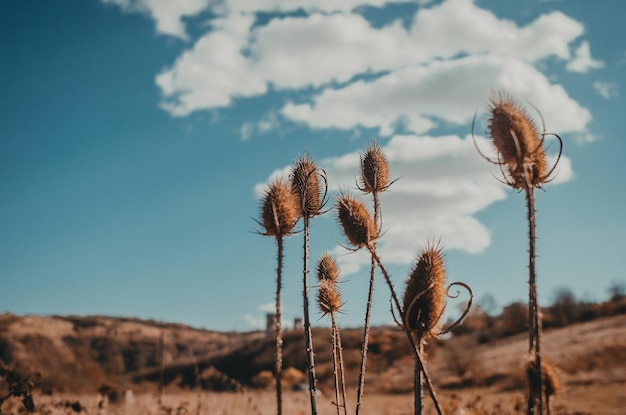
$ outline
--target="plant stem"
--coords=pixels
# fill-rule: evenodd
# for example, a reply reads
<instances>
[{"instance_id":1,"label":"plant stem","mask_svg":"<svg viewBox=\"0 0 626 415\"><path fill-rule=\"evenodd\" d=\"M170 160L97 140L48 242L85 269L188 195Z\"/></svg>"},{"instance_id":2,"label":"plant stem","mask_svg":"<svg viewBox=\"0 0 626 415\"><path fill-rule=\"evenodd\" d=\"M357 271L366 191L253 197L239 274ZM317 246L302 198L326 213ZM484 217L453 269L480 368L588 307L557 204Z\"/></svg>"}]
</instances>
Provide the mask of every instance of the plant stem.
<instances>
[{"instance_id":1,"label":"plant stem","mask_svg":"<svg viewBox=\"0 0 626 415\"><path fill-rule=\"evenodd\" d=\"M413 336L406 326L404 330L416 356L416 360L424 376L424 382L429 390L429 393L436 410L439 415L443 414L441 409L429 376L423 361L422 356L416 343L413 338ZM378 265L390 289L392 299L398 313L398 315L402 316L402 310L388 273L376 252L374 247L369 243L367 246Z\"/></svg>"},{"instance_id":2,"label":"plant stem","mask_svg":"<svg viewBox=\"0 0 626 415\"><path fill-rule=\"evenodd\" d=\"M276 356L275 362L276 382L277 415L282 415L282 334L281 319L282 321L281 306L281 286L283 254L283 239L281 234L276 237L278 252L277 279L276 296L276 310L275 333L275 338L276 348L275 352Z\"/></svg>"},{"instance_id":3,"label":"plant stem","mask_svg":"<svg viewBox=\"0 0 626 415\"><path fill-rule=\"evenodd\" d=\"M527 214L529 230L529 328L529 353L533 358L533 363L535 366L535 370L531 372L535 379L530 381L528 407L528 415L537 415L543 414L543 401L542 396L543 387L542 383L541 366L540 339L541 323L539 317L537 294L535 262L536 258L536 231L534 199L534 187L525 179L525 189L527 209Z\"/></svg>"},{"instance_id":4,"label":"plant stem","mask_svg":"<svg viewBox=\"0 0 626 415\"><path fill-rule=\"evenodd\" d=\"M414 373L414 403L415 415L422 415L422 400L423 402L422 393L422 387L423 381L422 372L416 358ZM418 346L419 353L423 356L423 338L419 334L416 342Z\"/></svg>"},{"instance_id":5,"label":"plant stem","mask_svg":"<svg viewBox=\"0 0 626 415\"><path fill-rule=\"evenodd\" d=\"M335 386L335 403L337 415L341 415L340 414L339 391L340 387L337 350L337 336L336 332L337 330L334 312L331 314L332 326L331 330L332 334L332 350L333 370Z\"/></svg>"},{"instance_id":6,"label":"plant stem","mask_svg":"<svg viewBox=\"0 0 626 415\"><path fill-rule=\"evenodd\" d=\"M303 284L303 303L304 325L306 349L308 366L308 371L309 387L311 406L311 415L317 415L316 390L315 368L311 329L309 313L308 265L309 263L309 224L310 218L306 214L303 218L304 224L304 231Z\"/></svg>"},{"instance_id":7,"label":"plant stem","mask_svg":"<svg viewBox=\"0 0 626 415\"><path fill-rule=\"evenodd\" d=\"M347 415L347 408L346 391L345 374L342 345L340 331L337 325L336 328L336 338L337 350L339 365L340 382L341 386L343 407L344 409L344 415Z\"/></svg>"},{"instance_id":8,"label":"plant stem","mask_svg":"<svg viewBox=\"0 0 626 415\"><path fill-rule=\"evenodd\" d=\"M376 269L376 261L372 255L371 261L370 274L370 278L364 325L363 339L361 353L361 361L359 375L356 408L355 414L359 415L360 408L364 391L365 375L368 349L371 311L374 289ZM379 203L378 192L374 191L373 193L374 207L374 219L377 229L379 225Z\"/></svg>"}]
</instances>

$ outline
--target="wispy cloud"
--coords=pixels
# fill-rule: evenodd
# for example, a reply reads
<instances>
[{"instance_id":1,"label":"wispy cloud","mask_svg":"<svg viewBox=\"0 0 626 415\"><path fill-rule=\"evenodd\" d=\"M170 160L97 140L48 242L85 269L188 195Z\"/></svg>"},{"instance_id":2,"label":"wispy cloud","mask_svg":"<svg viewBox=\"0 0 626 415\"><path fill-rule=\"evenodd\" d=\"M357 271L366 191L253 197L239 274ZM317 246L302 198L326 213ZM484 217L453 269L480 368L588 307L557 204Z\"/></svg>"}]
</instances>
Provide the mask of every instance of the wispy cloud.
<instances>
[{"instance_id":1,"label":"wispy cloud","mask_svg":"<svg viewBox=\"0 0 626 415\"><path fill-rule=\"evenodd\" d=\"M593 83L594 90L601 96L606 99L615 98L619 96L619 92L618 87L616 83L612 83L597 81Z\"/></svg>"},{"instance_id":2,"label":"wispy cloud","mask_svg":"<svg viewBox=\"0 0 626 415\"><path fill-rule=\"evenodd\" d=\"M580 44L580 45L576 51L575 50L574 58L566 65L566 69L572 72L585 73L593 69L598 69L603 67L604 63L598 60L592 58L589 44L586 40Z\"/></svg>"}]
</instances>

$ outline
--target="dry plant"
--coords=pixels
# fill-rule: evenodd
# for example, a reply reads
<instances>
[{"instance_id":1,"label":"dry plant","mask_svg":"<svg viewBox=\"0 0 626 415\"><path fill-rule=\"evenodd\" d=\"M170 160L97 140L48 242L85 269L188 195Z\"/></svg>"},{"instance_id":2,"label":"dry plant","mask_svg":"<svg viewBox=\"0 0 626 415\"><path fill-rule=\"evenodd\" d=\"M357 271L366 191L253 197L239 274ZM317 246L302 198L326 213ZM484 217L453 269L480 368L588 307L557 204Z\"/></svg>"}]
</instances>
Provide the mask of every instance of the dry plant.
<instances>
[{"instance_id":1,"label":"dry plant","mask_svg":"<svg viewBox=\"0 0 626 415\"><path fill-rule=\"evenodd\" d=\"M33 379L40 376L37 372L28 377L22 375L14 368L9 368L0 360L0 377L7 385L8 392L6 396L0 397L0 413L2 412L1 408L5 401L11 397L22 398L21 401L23 406L27 411L32 412L35 410L35 405L32 396L32 391L35 385Z\"/></svg>"},{"instance_id":2,"label":"dry plant","mask_svg":"<svg viewBox=\"0 0 626 415\"><path fill-rule=\"evenodd\" d=\"M534 189L550 181L562 153L562 141L558 135L542 132L523 108L505 92L501 92L492 97L489 108L490 115L488 129L497 154L497 159L493 160L486 156L476 147L483 158L499 166L504 177L504 183L516 190L525 192L528 224L529 252L528 268L529 272L529 352L532 364L536 366L531 375L535 377L530 383L537 387L529 387L528 406L528 415L543 414L542 384L541 371L541 352L540 343L541 323L538 306L535 264L536 258L536 234ZM549 135L556 137L560 146L557 160L551 168L547 167L544 139Z\"/></svg>"},{"instance_id":3,"label":"dry plant","mask_svg":"<svg viewBox=\"0 0 626 415\"><path fill-rule=\"evenodd\" d=\"M336 320L336 315L340 310L342 303L341 296L337 288L339 273L335 259L330 254L324 253L318 261L317 272L319 285L318 286L318 305L323 315L331 317L332 356L333 364L333 371L335 386L335 404L337 408L337 415L340 415L340 409L343 408L344 415L347 415L346 392L345 372L343 361L343 355L340 332ZM339 395L341 392L341 402Z\"/></svg>"},{"instance_id":4,"label":"dry plant","mask_svg":"<svg viewBox=\"0 0 626 415\"><path fill-rule=\"evenodd\" d=\"M359 189L366 194L372 193L374 213L374 224L380 232L382 224L382 217L379 200L379 193L386 191L393 182L389 182L389 165L386 156L380 147L375 143L367 147L365 153L362 154L360 164L361 168L360 181L357 185ZM356 409L356 415L358 415L360 410L364 389L369 337L372 301L373 297L376 271L376 263L372 255L370 267L370 277L363 332L363 338L361 352L361 360L358 383Z\"/></svg>"},{"instance_id":5,"label":"dry plant","mask_svg":"<svg viewBox=\"0 0 626 415\"><path fill-rule=\"evenodd\" d=\"M309 289L308 284L310 240L310 219L323 213L327 189L325 172L316 165L314 161L309 155L305 154L295 160L290 182L291 192L295 200L297 215L303 219L303 252L303 300L304 330L306 346L308 369L309 389L312 415L317 415L315 366L314 359L314 353L309 311Z\"/></svg>"},{"instance_id":6,"label":"dry plant","mask_svg":"<svg viewBox=\"0 0 626 415\"><path fill-rule=\"evenodd\" d=\"M282 388L281 384L282 372L282 364L281 291L283 260L283 238L290 234L298 218L295 201L292 193L287 183L279 179L270 184L262 200L260 224L264 227L265 231L263 235L275 237L277 245L276 292L275 354L276 395L277 403L277 414L282 415Z\"/></svg>"},{"instance_id":7,"label":"dry plant","mask_svg":"<svg viewBox=\"0 0 626 415\"><path fill-rule=\"evenodd\" d=\"M368 249L382 273L390 290L393 307L399 315L403 315L402 308L398 299L392 282L388 273L376 251L376 247L373 242L378 238L379 234L378 230L370 214L364 204L352 196L343 194L337 199L337 210L338 220L348 241L354 246L353 251L359 250L364 247ZM424 367L422 354L411 333L405 325L404 330L415 355L416 363L423 374L424 382L427 387L436 410L438 414L442 414L442 411L425 366Z\"/></svg>"}]
</instances>

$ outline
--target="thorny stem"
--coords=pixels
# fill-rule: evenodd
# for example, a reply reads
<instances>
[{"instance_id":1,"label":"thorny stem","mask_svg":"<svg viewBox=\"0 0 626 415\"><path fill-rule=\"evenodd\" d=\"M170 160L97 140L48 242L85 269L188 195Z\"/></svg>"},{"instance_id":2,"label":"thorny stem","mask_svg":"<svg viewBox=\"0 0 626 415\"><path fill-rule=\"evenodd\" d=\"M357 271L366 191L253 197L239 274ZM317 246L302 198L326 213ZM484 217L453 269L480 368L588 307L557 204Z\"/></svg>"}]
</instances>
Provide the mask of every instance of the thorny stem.
<instances>
[{"instance_id":1,"label":"thorny stem","mask_svg":"<svg viewBox=\"0 0 626 415\"><path fill-rule=\"evenodd\" d=\"M313 347L312 342L312 335L309 314L308 263L309 265L309 222L310 218L308 215L304 215L303 219L304 223L304 241L303 290L303 304L304 322L305 340L306 344L307 360L309 368L308 373L310 398L311 404L311 415L317 415L316 390L315 368Z\"/></svg>"},{"instance_id":2,"label":"thorny stem","mask_svg":"<svg viewBox=\"0 0 626 415\"><path fill-rule=\"evenodd\" d=\"M339 328L337 327L336 333L337 339L338 356L339 364L340 381L342 390L342 398L344 410L344 415L347 415L347 407L346 392L345 371L344 366L343 353L341 339Z\"/></svg>"},{"instance_id":3,"label":"thorny stem","mask_svg":"<svg viewBox=\"0 0 626 415\"><path fill-rule=\"evenodd\" d=\"M404 330L416 356L416 360L423 374L425 386L429 389L429 393L438 415L443 415L442 411L437 398L429 376L423 361L423 359L417 344L416 344L411 333L405 325ZM376 252L374 247L370 242L367 247L377 263L390 289L392 299L398 313L398 315L402 315L402 310L391 281L389 275Z\"/></svg>"},{"instance_id":4,"label":"thorny stem","mask_svg":"<svg viewBox=\"0 0 626 415\"><path fill-rule=\"evenodd\" d=\"M376 262L373 255L371 259L370 278L368 294L365 317L363 337L361 353L361 362L359 374L359 379L357 395L356 411L356 415L359 415L359 412L364 390L367 357L368 349L371 311L374 289L376 269ZM380 217L378 192L374 190L373 194L374 208L374 221L377 228L379 227L379 223Z\"/></svg>"},{"instance_id":5,"label":"thorny stem","mask_svg":"<svg viewBox=\"0 0 626 415\"><path fill-rule=\"evenodd\" d=\"M282 343L281 322L282 318L281 309L281 286L283 254L283 239L281 234L276 237L278 252L277 279L276 298L276 316L275 329L276 357L275 361L276 383L277 413L278 415L282 415Z\"/></svg>"},{"instance_id":6,"label":"thorny stem","mask_svg":"<svg viewBox=\"0 0 626 415\"><path fill-rule=\"evenodd\" d=\"M416 359L414 373L414 403L415 415L421 415L422 411L422 385L423 383L422 372ZM420 354L423 354L423 338L419 334L416 343L417 343Z\"/></svg>"},{"instance_id":7,"label":"thorny stem","mask_svg":"<svg viewBox=\"0 0 626 415\"><path fill-rule=\"evenodd\" d=\"M339 329L336 323L336 317L334 311L331 314L332 327L333 363L333 367L335 382L335 395L337 411L337 415L340 415L340 407L342 407L344 415L347 415L345 388L345 382L343 358L340 334ZM342 395L342 402L339 401L339 394L340 390Z\"/></svg>"},{"instance_id":8,"label":"thorny stem","mask_svg":"<svg viewBox=\"0 0 626 415\"><path fill-rule=\"evenodd\" d=\"M525 179L525 188L527 208L527 214L529 229L529 294L529 354L534 357L535 370L531 374L537 378L528 383L535 384L537 388L529 387L528 415L532 415L543 414L543 403L542 394L543 388L541 370L540 337L541 323L539 317L537 295L535 261L536 259L536 231L534 197L534 187Z\"/></svg>"},{"instance_id":9,"label":"thorny stem","mask_svg":"<svg viewBox=\"0 0 626 415\"><path fill-rule=\"evenodd\" d=\"M340 386L339 385L338 360L337 353L337 345L336 341L337 339L336 330L337 330L334 312L331 313L332 327L332 350L333 370L335 386L335 403L337 415L340 415L339 390Z\"/></svg>"}]
</instances>

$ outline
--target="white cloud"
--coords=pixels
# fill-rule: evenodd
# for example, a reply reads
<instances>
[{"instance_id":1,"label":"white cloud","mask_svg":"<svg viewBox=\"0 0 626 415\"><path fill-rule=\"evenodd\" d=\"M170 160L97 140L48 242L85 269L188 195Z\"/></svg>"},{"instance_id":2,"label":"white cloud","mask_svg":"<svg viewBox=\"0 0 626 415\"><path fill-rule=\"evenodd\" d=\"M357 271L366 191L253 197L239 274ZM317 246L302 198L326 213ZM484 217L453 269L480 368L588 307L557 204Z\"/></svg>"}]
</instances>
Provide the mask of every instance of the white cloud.
<instances>
[{"instance_id":1,"label":"white cloud","mask_svg":"<svg viewBox=\"0 0 626 415\"><path fill-rule=\"evenodd\" d=\"M478 106L487 102L490 89L505 89L521 100L534 104L548 122L547 129L553 132L578 131L583 130L591 119L590 113L567 95L562 86L550 84L547 78L530 64L516 60L480 55L453 60L437 61L427 65L404 68L372 81L358 81L340 89L327 89L313 99L311 104L287 104L282 111L283 115L293 120L305 123L314 128L337 128L350 129L358 126L379 127L382 135L389 135L395 130L394 125L400 120L404 120L407 130L421 134L434 126L433 118L460 125L470 122Z\"/></svg>"},{"instance_id":2,"label":"white cloud","mask_svg":"<svg viewBox=\"0 0 626 415\"><path fill-rule=\"evenodd\" d=\"M470 136L462 138L454 135L440 136L395 135L383 148L390 165L390 173L393 178L399 178L381 197L384 235L378 243L379 253L386 263L409 264L428 240L440 239L447 249L455 249L478 254L490 244L490 231L474 215L489 205L506 198L510 191L493 177L501 175L498 167L491 165L479 155ZM360 152L354 152L322 160L318 163L327 172L331 192L336 193L340 190L353 187L360 168ZM344 275L357 272L361 267L370 263L369 253L348 253L342 248L337 246L334 250ZM562 156L552 185L572 180L573 174L570 159ZM278 176L287 178L291 165L272 172L265 183L258 183L255 189L258 198L267 183ZM493 146L484 138L476 137L482 152L493 157ZM554 156L550 156L549 163L554 162Z\"/></svg>"},{"instance_id":3,"label":"white cloud","mask_svg":"<svg viewBox=\"0 0 626 415\"><path fill-rule=\"evenodd\" d=\"M583 25L559 12L544 14L526 26L520 28L512 21L500 19L489 11L480 8L470 0L448 0L439 5L418 10L412 26L406 29L397 21L383 27L374 27L361 15L349 13L320 14L315 13L304 16L275 18L264 25L252 27L250 15L243 16L235 13L214 22L211 31L199 39L195 46L186 52L169 68L163 71L156 80L164 95L163 107L175 115L185 115L197 110L228 106L235 98L265 94L269 84L278 89L297 89L316 86L332 92L336 82L350 82L356 75L401 71L409 67L432 64L437 59L451 60L463 55L482 57L488 56L531 64L552 55L565 60L570 59L569 44L583 33ZM412 131L422 131L434 126L432 122L418 114L406 120L417 126ZM377 124L393 124L393 120L384 114L379 114ZM357 108L345 108L349 118ZM260 9L273 3L255 4Z\"/></svg>"},{"instance_id":4,"label":"white cloud","mask_svg":"<svg viewBox=\"0 0 626 415\"><path fill-rule=\"evenodd\" d=\"M243 315L243 319L251 328L260 329L265 329L266 325L266 313L275 313L275 303L265 303L267 304L262 304L257 307L259 313L251 314L247 314Z\"/></svg>"},{"instance_id":5,"label":"white cloud","mask_svg":"<svg viewBox=\"0 0 626 415\"><path fill-rule=\"evenodd\" d=\"M590 47L588 42L584 40L575 52L574 58L566 65L566 69L572 72L585 73L593 69L598 69L603 67L604 63L600 61L596 60L591 57Z\"/></svg>"},{"instance_id":6,"label":"white cloud","mask_svg":"<svg viewBox=\"0 0 626 415\"><path fill-rule=\"evenodd\" d=\"M616 83L610 83L598 81L593 83L594 90L601 96L606 99L615 98L619 96L619 92L618 87Z\"/></svg>"},{"instance_id":7,"label":"white cloud","mask_svg":"<svg viewBox=\"0 0 626 415\"><path fill-rule=\"evenodd\" d=\"M103 3L114 4L118 6L125 12L135 12L147 14L155 21L157 32L168 35L178 37L184 39L188 39L185 27L181 19L186 16L193 16L208 8L212 0L106 0L102 0Z\"/></svg>"}]
</instances>

